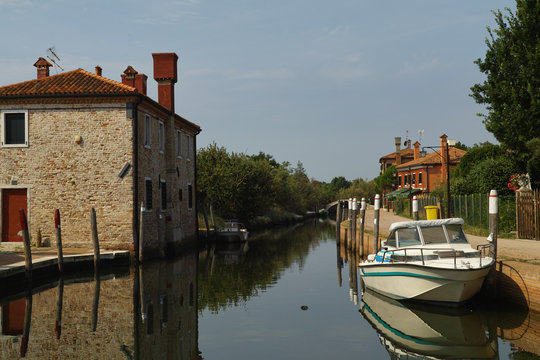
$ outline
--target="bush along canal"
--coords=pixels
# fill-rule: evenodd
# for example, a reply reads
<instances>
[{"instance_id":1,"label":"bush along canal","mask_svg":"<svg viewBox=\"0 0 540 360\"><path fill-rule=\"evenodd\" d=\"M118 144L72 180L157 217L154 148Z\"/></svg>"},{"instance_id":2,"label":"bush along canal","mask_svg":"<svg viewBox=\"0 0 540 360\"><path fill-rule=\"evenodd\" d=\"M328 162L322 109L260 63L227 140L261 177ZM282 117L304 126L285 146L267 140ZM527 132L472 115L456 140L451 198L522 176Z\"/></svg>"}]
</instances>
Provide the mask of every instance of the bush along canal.
<instances>
[{"instance_id":1,"label":"bush along canal","mask_svg":"<svg viewBox=\"0 0 540 360\"><path fill-rule=\"evenodd\" d=\"M441 359L451 358L494 359L539 358L540 315L526 308L495 303L482 297L462 307L452 308L394 301L369 291L363 293L356 265L359 259L356 253L336 241L336 227L325 222L312 221L291 227L278 228L251 235L248 244L214 244L172 260L147 263L134 267L103 269L97 277L92 273L59 277L40 283L38 288L13 292L3 289L0 297L1 312L0 359L98 358L121 359L316 359L341 358L374 359L418 358Z\"/></svg>"}]
</instances>

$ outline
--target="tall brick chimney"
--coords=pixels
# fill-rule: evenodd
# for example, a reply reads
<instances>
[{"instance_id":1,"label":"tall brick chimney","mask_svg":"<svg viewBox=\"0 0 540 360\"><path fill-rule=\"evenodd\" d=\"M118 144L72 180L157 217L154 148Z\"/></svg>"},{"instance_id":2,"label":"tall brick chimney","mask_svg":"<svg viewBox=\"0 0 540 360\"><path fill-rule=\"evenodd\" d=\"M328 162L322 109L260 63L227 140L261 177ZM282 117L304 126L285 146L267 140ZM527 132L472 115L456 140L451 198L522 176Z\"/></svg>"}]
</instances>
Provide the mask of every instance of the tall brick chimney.
<instances>
[{"instance_id":1,"label":"tall brick chimney","mask_svg":"<svg viewBox=\"0 0 540 360\"><path fill-rule=\"evenodd\" d=\"M128 66L124 72L121 76L123 84L131 86L136 88L138 92L142 93L143 95L147 95L147 76L144 74L139 74L132 66Z\"/></svg>"},{"instance_id":2,"label":"tall brick chimney","mask_svg":"<svg viewBox=\"0 0 540 360\"><path fill-rule=\"evenodd\" d=\"M416 160L420 158L420 147L419 149L420 144L417 140L414 144L414 160Z\"/></svg>"},{"instance_id":3,"label":"tall brick chimney","mask_svg":"<svg viewBox=\"0 0 540 360\"><path fill-rule=\"evenodd\" d=\"M177 64L178 56L174 53L153 53L154 69L154 78L158 83L158 103L175 113L174 94L174 85L177 81Z\"/></svg>"},{"instance_id":4,"label":"tall brick chimney","mask_svg":"<svg viewBox=\"0 0 540 360\"><path fill-rule=\"evenodd\" d=\"M37 69L37 79L39 79L50 76L49 75L49 68L53 65L50 63L42 57L40 57L34 65Z\"/></svg>"},{"instance_id":5,"label":"tall brick chimney","mask_svg":"<svg viewBox=\"0 0 540 360\"><path fill-rule=\"evenodd\" d=\"M447 176L447 164L448 144L447 139L447 135L443 133L440 137L441 141L440 140L441 156L441 177L442 181L446 182Z\"/></svg>"},{"instance_id":6,"label":"tall brick chimney","mask_svg":"<svg viewBox=\"0 0 540 360\"><path fill-rule=\"evenodd\" d=\"M395 150L396 156L396 165L400 165L401 163L401 156L400 152L401 146L401 137L395 137L395 144L396 152Z\"/></svg>"}]
</instances>

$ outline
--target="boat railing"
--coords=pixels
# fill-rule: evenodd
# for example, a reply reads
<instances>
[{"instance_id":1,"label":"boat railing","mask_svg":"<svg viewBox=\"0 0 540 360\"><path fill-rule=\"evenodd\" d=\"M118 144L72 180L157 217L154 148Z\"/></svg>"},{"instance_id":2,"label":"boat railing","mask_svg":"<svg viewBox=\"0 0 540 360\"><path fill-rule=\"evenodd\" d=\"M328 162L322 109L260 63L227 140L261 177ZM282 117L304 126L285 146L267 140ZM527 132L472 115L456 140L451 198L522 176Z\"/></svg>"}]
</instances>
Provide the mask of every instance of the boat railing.
<instances>
[{"instance_id":1,"label":"boat railing","mask_svg":"<svg viewBox=\"0 0 540 360\"><path fill-rule=\"evenodd\" d=\"M410 259L421 260L423 266L427 262L425 261L442 258L453 258L454 268L457 268L457 258L465 255L464 250L432 248L416 247L409 248L405 248L392 250L382 250L383 253L381 261L382 263L387 262L395 263L396 262L402 262L407 263ZM482 258L493 258L494 248L492 244L477 245L477 256L479 259L479 266L482 266ZM416 254L410 254L415 250ZM429 251L429 254L425 254L425 251ZM419 250L420 254L417 253Z\"/></svg>"}]
</instances>

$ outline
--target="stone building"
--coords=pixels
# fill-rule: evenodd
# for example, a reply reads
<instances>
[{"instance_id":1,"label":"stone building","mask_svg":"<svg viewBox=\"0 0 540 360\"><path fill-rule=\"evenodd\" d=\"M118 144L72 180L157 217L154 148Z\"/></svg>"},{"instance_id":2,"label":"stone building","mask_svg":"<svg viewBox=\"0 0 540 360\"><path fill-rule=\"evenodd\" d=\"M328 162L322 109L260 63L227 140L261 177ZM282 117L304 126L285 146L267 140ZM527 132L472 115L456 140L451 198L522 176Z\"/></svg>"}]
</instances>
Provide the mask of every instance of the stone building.
<instances>
[{"instance_id":1,"label":"stone building","mask_svg":"<svg viewBox=\"0 0 540 360\"><path fill-rule=\"evenodd\" d=\"M101 68L97 66L94 73L80 69L49 76L50 63L41 57L34 65L37 69L37 79L0 87L0 210L2 242L21 241L19 234L19 210L26 210L33 242L40 236L45 241L49 238L54 244L55 224L54 218L55 208L60 210L63 243L68 246L89 246L91 242L90 211L95 207L100 245L104 248L137 250L140 237L147 255L159 250L183 245L196 237L195 168L196 135L200 132L200 127L175 113L174 86L177 81L177 55L173 53L154 53L154 77L158 85L158 102L147 96L147 77L128 66L119 82L103 77ZM140 218L145 232L139 236Z\"/></svg>"}]
</instances>

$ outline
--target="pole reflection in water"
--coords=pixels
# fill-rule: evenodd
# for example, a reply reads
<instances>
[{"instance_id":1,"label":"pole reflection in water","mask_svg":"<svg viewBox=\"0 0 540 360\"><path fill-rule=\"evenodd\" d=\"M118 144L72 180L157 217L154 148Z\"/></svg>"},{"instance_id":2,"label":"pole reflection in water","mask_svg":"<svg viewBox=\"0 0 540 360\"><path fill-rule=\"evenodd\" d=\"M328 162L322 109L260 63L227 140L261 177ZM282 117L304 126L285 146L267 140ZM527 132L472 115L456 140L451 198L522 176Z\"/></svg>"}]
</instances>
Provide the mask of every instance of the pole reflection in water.
<instances>
[{"instance_id":1,"label":"pole reflection in water","mask_svg":"<svg viewBox=\"0 0 540 360\"><path fill-rule=\"evenodd\" d=\"M33 297L31 293L26 297L26 304L24 322L24 327L21 341L20 350L20 356L25 358L28 348L28 344L30 336L30 332L32 313L32 303Z\"/></svg>"},{"instance_id":2,"label":"pole reflection in water","mask_svg":"<svg viewBox=\"0 0 540 360\"><path fill-rule=\"evenodd\" d=\"M94 293L92 311L92 331L95 332L97 328L98 322L98 316L99 302L101 286L101 281L98 269L97 268L94 277Z\"/></svg>"},{"instance_id":3,"label":"pole reflection in water","mask_svg":"<svg viewBox=\"0 0 540 360\"><path fill-rule=\"evenodd\" d=\"M62 275L59 279L58 284L57 310L56 315L55 327L55 331L56 339L60 339L61 334L62 322L62 311L63 303L64 283L64 279Z\"/></svg>"}]
</instances>

